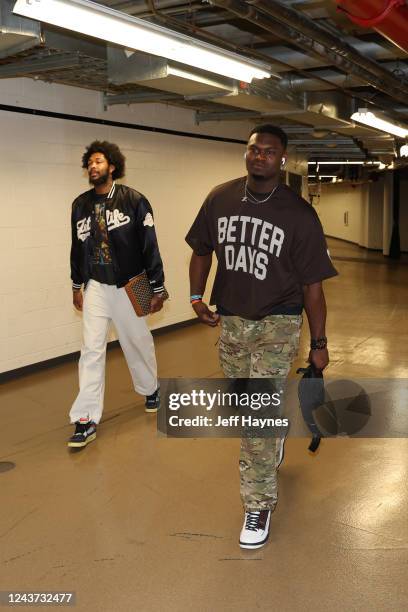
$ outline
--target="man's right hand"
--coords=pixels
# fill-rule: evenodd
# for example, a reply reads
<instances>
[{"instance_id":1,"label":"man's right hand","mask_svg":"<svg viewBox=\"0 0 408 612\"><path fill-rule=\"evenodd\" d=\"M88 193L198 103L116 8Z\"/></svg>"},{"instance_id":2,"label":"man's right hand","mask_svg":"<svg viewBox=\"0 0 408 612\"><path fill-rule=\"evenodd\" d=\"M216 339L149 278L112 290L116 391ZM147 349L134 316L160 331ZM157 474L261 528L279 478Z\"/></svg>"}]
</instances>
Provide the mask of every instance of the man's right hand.
<instances>
[{"instance_id":1,"label":"man's right hand","mask_svg":"<svg viewBox=\"0 0 408 612\"><path fill-rule=\"evenodd\" d=\"M73 291L73 304L75 308L79 311L82 311L83 307L83 297L82 290L77 290L79 291Z\"/></svg>"},{"instance_id":2,"label":"man's right hand","mask_svg":"<svg viewBox=\"0 0 408 612\"><path fill-rule=\"evenodd\" d=\"M198 302L192 305L195 312L200 321L205 324L214 327L218 325L220 317L219 315L211 311L208 307L204 302Z\"/></svg>"}]
</instances>

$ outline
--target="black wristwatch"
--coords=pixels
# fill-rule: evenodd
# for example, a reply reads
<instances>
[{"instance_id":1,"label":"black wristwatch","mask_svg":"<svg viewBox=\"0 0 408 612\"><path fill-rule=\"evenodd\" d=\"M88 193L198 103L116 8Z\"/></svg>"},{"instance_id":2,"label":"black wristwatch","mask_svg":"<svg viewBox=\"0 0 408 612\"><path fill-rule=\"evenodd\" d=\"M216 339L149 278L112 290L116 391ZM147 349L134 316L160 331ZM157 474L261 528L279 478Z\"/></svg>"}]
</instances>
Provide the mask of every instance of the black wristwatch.
<instances>
[{"instance_id":1,"label":"black wristwatch","mask_svg":"<svg viewBox=\"0 0 408 612\"><path fill-rule=\"evenodd\" d=\"M321 350L327 348L327 337L324 336L319 338L315 339L312 338L310 344L310 349L313 350Z\"/></svg>"}]
</instances>

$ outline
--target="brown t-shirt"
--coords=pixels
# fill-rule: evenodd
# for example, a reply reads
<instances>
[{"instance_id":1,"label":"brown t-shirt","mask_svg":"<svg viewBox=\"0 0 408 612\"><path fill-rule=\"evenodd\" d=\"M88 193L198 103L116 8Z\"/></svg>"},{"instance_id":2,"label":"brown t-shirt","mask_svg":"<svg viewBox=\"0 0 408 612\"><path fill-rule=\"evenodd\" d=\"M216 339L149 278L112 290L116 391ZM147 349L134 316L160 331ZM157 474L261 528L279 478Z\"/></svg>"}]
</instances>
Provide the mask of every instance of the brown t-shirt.
<instances>
[{"instance_id":1,"label":"brown t-shirt","mask_svg":"<svg viewBox=\"0 0 408 612\"><path fill-rule=\"evenodd\" d=\"M213 189L207 197L186 237L187 242L196 255L203 256L215 251L218 263L210 304L217 304L221 311L256 320L271 314L285 314L301 312L303 304L302 285L314 283L338 275L329 257L321 223L313 207L285 185L279 185L268 202L254 204L243 200L246 176L228 182Z\"/></svg>"}]
</instances>

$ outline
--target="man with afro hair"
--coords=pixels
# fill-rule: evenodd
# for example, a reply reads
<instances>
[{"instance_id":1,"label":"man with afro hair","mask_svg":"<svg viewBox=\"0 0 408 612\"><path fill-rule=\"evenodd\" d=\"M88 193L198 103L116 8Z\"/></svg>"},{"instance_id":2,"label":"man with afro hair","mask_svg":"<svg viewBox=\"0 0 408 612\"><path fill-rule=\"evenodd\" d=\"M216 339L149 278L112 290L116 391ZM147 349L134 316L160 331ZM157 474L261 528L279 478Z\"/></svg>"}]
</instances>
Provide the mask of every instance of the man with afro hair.
<instances>
[{"instance_id":1,"label":"man with afro hair","mask_svg":"<svg viewBox=\"0 0 408 612\"><path fill-rule=\"evenodd\" d=\"M87 148L82 158L82 166L87 172L92 188L75 199L72 206L71 278L73 283L73 303L76 309L83 312L83 342L79 364L79 393L70 410L70 422L75 425L75 430L68 443L68 447L81 448L96 438L96 429L103 412L106 349L109 324L113 322L129 368L135 390L146 397L145 408L147 412L156 412L159 405L159 395L156 360L153 339L144 318L137 316L124 288L129 280L145 271L153 291L149 313L157 312L163 307L164 291L164 272L156 236L152 209L146 197L132 188L115 182L125 175L125 158L116 144L94 140Z\"/></svg>"}]
</instances>

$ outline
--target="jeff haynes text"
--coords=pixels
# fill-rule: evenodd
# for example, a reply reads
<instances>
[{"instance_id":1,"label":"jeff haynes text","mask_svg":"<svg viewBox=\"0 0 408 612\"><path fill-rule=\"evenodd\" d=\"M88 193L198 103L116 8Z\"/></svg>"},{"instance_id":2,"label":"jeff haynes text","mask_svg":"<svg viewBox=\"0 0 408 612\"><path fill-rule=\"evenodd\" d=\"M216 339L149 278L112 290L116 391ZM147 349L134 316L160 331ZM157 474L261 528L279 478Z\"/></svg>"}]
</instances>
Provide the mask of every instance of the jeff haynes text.
<instances>
[{"instance_id":1,"label":"jeff haynes text","mask_svg":"<svg viewBox=\"0 0 408 612\"><path fill-rule=\"evenodd\" d=\"M171 415L168 420L170 427L255 427L259 428L276 427L289 427L289 420L286 418L262 418L254 417L251 415L232 415L228 417L217 416L217 420L207 416L197 416L190 418L180 417L177 415Z\"/></svg>"}]
</instances>

